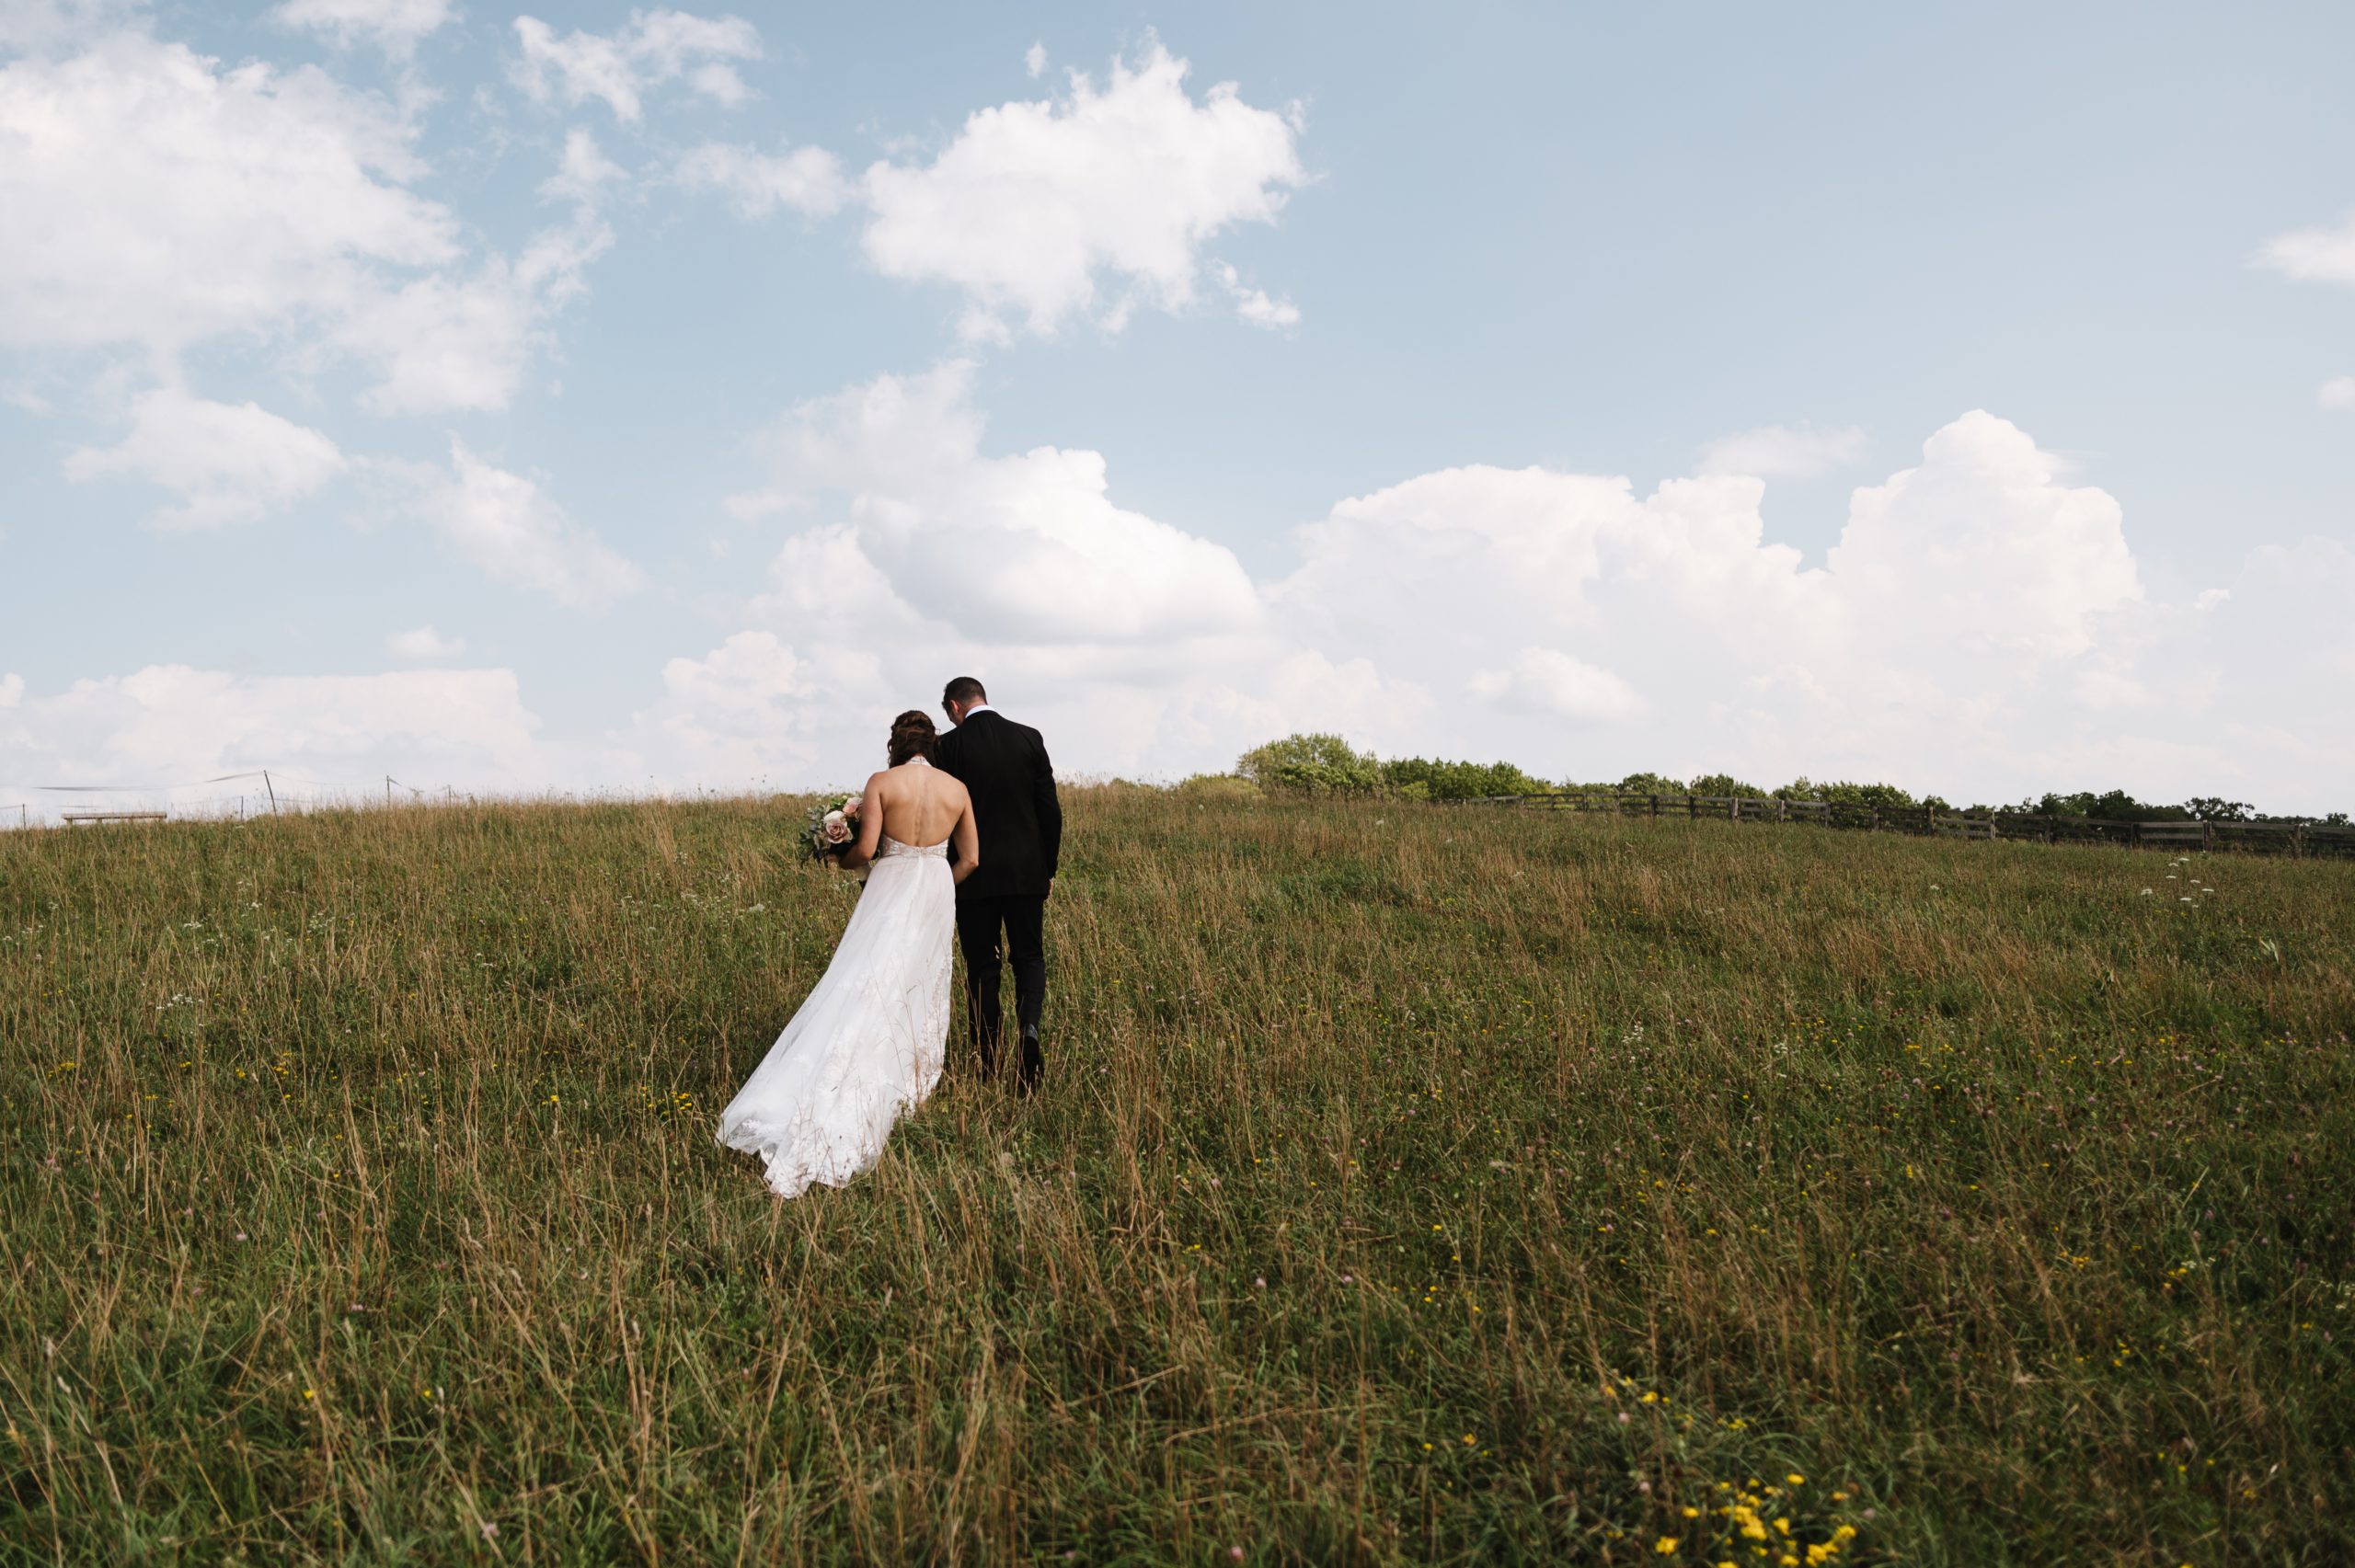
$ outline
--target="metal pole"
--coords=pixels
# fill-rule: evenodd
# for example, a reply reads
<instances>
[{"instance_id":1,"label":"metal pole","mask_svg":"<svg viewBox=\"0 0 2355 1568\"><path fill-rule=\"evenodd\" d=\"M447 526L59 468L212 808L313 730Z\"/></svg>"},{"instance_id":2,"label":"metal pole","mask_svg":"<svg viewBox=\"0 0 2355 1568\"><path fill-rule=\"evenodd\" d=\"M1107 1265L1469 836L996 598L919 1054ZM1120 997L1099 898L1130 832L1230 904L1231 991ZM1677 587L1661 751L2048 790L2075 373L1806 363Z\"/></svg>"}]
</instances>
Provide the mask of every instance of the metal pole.
<instances>
[{"instance_id":1,"label":"metal pole","mask_svg":"<svg viewBox=\"0 0 2355 1568\"><path fill-rule=\"evenodd\" d=\"M276 814L278 807L274 794L274 785L270 780L268 770L264 770L262 775L265 779L266 790L268 790L272 813Z\"/></svg>"}]
</instances>

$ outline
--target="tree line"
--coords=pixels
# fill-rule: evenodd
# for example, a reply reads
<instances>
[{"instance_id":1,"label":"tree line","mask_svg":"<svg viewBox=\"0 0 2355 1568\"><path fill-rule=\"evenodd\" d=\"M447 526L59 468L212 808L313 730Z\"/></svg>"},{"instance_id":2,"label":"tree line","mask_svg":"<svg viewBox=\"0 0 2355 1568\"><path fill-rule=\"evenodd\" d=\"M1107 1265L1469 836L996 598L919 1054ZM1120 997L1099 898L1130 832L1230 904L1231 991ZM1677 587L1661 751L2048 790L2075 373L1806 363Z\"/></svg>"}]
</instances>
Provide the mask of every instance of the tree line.
<instances>
[{"instance_id":1,"label":"tree line","mask_svg":"<svg viewBox=\"0 0 2355 1568\"><path fill-rule=\"evenodd\" d=\"M1266 794L1383 796L1409 800L1443 801L1546 793L1558 790L1818 802L1898 810L1924 807L1980 816L2004 811L2121 821L2269 821L2298 819L2261 813L2252 804L2219 796L2196 796L2176 805L2142 801L2123 790L2050 792L2012 804L1959 807L1936 793L1918 796L1894 784L1798 779L1769 790L1722 773L1683 780L1643 771L1614 782L1548 781L1505 761L1487 763L1414 757L1384 759L1353 748L1337 734L1289 735L1242 754L1231 773L1195 775L1178 787L1190 793L1226 798L1254 797ZM2349 814L2339 811L2319 819L2330 825L2347 825Z\"/></svg>"}]
</instances>

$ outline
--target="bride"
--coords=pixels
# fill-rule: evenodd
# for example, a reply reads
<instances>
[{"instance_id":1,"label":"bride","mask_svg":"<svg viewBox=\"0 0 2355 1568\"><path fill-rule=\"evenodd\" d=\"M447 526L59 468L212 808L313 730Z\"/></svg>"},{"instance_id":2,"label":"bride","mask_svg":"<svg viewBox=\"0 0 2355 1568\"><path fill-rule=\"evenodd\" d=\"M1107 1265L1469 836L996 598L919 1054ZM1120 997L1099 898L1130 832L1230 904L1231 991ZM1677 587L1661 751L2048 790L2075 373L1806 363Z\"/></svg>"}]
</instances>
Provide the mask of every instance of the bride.
<instances>
[{"instance_id":1,"label":"bride","mask_svg":"<svg viewBox=\"0 0 2355 1568\"><path fill-rule=\"evenodd\" d=\"M948 1025L956 887L979 865L977 830L966 788L930 763L937 739L929 716L912 710L893 721L887 770L871 776L863 793L857 838L841 857L844 867L873 866L827 971L718 1120L718 1142L762 1158L770 1187L790 1198L815 1183L840 1187L876 1163L897 1116L925 1101L942 1071Z\"/></svg>"}]
</instances>

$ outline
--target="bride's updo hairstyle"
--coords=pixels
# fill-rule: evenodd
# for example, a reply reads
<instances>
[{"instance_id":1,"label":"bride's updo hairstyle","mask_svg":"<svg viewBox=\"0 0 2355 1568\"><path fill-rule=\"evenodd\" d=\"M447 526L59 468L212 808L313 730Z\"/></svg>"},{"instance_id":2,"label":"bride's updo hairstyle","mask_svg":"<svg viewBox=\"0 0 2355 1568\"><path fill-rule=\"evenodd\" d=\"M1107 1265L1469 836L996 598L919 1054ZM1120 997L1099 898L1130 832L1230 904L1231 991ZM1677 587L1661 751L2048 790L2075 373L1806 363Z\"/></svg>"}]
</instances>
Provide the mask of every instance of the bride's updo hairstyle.
<instances>
[{"instance_id":1,"label":"bride's updo hairstyle","mask_svg":"<svg viewBox=\"0 0 2355 1568\"><path fill-rule=\"evenodd\" d=\"M902 765L913 758L921 757L929 762L933 760L937 742L935 726L930 716L919 709L902 713L893 722L889 743L889 765L894 767Z\"/></svg>"}]
</instances>

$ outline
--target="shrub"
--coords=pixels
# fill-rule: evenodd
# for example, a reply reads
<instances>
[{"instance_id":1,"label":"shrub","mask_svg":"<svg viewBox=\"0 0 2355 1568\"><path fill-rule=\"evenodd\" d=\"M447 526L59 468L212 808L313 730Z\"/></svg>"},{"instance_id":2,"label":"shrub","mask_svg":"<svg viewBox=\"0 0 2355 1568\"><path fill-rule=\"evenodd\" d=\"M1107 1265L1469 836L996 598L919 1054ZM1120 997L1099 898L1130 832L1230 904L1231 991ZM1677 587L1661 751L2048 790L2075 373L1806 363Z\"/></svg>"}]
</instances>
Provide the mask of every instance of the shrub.
<instances>
[{"instance_id":1,"label":"shrub","mask_svg":"<svg viewBox=\"0 0 2355 1568\"><path fill-rule=\"evenodd\" d=\"M1912 809L1924 804L1897 786L1885 784L1862 784L1847 781L1816 783L1802 776L1773 793L1775 798L1786 800L1819 800L1832 804L1891 810Z\"/></svg>"},{"instance_id":2,"label":"shrub","mask_svg":"<svg viewBox=\"0 0 2355 1568\"><path fill-rule=\"evenodd\" d=\"M1177 793L1200 804L1246 804L1258 802L1264 796L1258 785L1246 779L1232 774L1197 774L1188 778L1176 786Z\"/></svg>"},{"instance_id":3,"label":"shrub","mask_svg":"<svg viewBox=\"0 0 2355 1568\"><path fill-rule=\"evenodd\" d=\"M1499 761L1488 764L1409 758L1381 763L1381 780L1385 790L1409 799L1456 800L1545 792L1549 786L1511 762Z\"/></svg>"}]
</instances>

